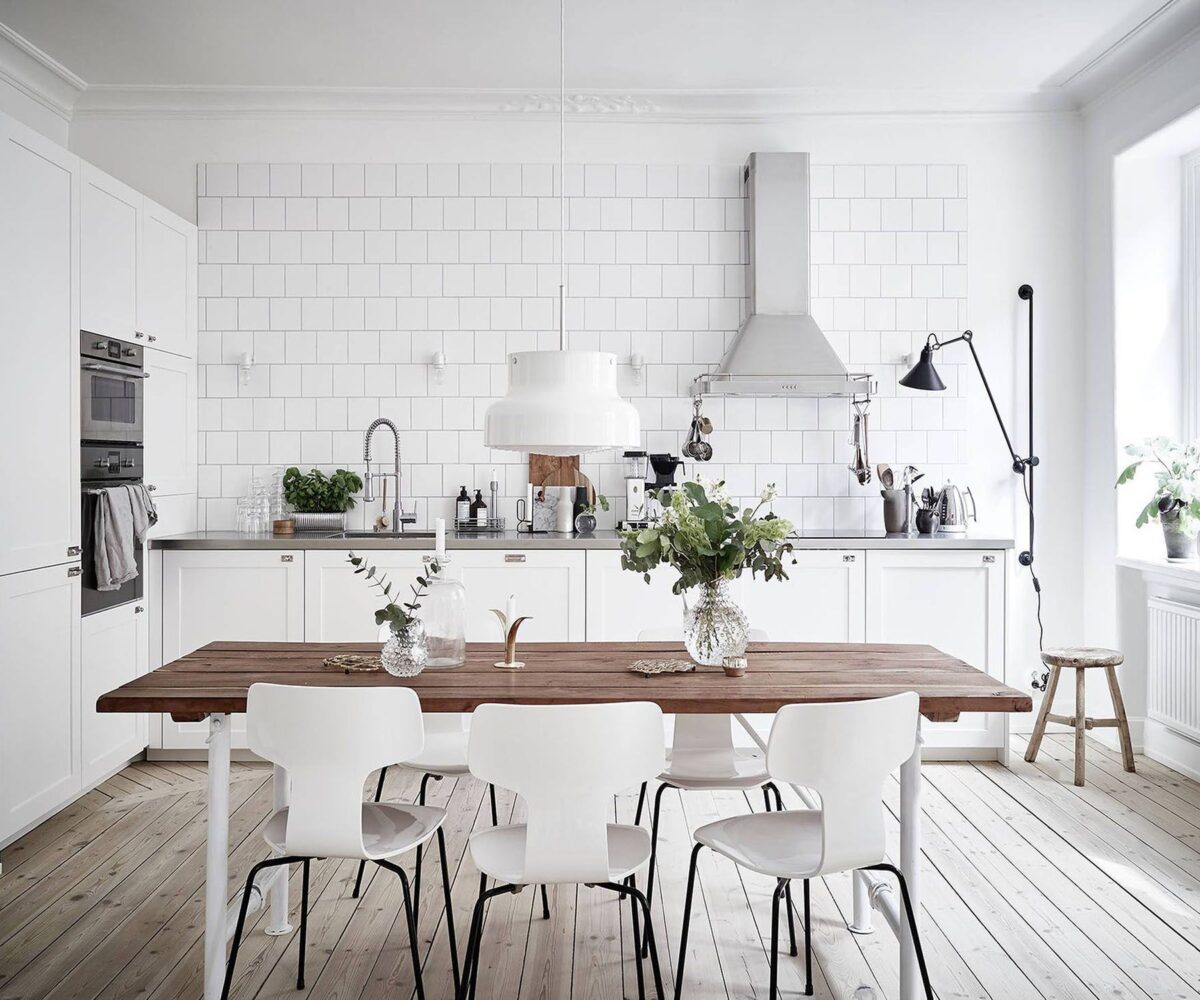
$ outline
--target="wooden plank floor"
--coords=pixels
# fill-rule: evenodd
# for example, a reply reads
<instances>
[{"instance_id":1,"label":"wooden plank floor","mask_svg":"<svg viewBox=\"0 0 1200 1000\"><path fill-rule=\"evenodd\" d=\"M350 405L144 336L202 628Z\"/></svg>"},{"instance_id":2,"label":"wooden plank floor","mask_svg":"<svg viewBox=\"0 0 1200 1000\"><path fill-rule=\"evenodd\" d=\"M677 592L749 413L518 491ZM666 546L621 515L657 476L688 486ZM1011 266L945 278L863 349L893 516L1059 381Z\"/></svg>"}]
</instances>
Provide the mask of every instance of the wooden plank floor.
<instances>
[{"instance_id":1,"label":"wooden plank floor","mask_svg":"<svg viewBox=\"0 0 1200 1000\"><path fill-rule=\"evenodd\" d=\"M1011 771L994 764L936 764L925 767L925 944L939 998L1200 998L1200 785L1140 756L1135 776L1122 772L1119 756L1089 740L1088 787L1071 786L1069 737L1049 736L1036 767L1019 759L1025 745L1017 739ZM201 995L205 776L202 764L136 763L4 851L0 891L0 999L197 1000ZM233 995L242 999L411 997L412 977L399 880L371 867L361 900L351 899L355 864L328 860L313 865L307 989L295 990L296 940L264 936L254 921L243 947ZM488 915L478 995L491 998L611 998L637 996L629 908L602 891L568 886L550 889L552 919L544 920L534 891L495 898ZM684 995L697 998L766 997L771 882L704 852L690 936ZM816 996L862 1000L897 996L897 945L885 930L861 938L846 931L852 896L848 875L812 885ZM661 828L661 864L654 908L667 991L673 992L691 828L720 816L762 807L755 793L666 793ZM491 823L484 788L471 779L430 783L430 802L446 807L455 924L464 940L478 876L463 854L470 830ZM271 806L270 771L261 765L233 765L230 894L265 851L258 834ZM436 864L426 867L418 930L427 997L452 997L445 915ZM781 993L795 997L803 987L802 962L781 957ZM388 776L387 796L412 800L417 776L394 768ZM893 781L885 792L891 848L897 849L899 786ZM632 821L634 797L614 801L614 818ZM521 817L521 804L501 792L501 817ZM298 870L292 877L292 904L299 900Z\"/></svg>"}]
</instances>

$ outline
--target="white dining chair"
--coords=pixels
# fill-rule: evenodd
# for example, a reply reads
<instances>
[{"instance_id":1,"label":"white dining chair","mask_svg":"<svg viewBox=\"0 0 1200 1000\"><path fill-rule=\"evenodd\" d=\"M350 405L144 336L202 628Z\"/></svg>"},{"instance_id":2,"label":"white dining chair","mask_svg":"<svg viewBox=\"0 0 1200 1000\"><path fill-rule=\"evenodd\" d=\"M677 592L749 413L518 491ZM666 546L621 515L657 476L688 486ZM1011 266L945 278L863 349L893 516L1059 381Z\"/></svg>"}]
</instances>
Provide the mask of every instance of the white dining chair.
<instances>
[{"instance_id":1,"label":"white dining chair","mask_svg":"<svg viewBox=\"0 0 1200 1000\"><path fill-rule=\"evenodd\" d=\"M704 846L755 872L777 879L773 899L769 999L777 996L779 903L792 879L803 879L806 994L812 995L810 879L842 871L878 870L891 872L898 879L905 915L910 929L927 1000L934 998L904 875L887 861L882 788L889 775L912 755L916 746L919 696L912 691L876 700L784 706L776 715L768 743L767 764L772 777L813 790L820 797L820 808L750 814L716 821L697 829L689 868L675 997L681 996L692 902L699 853Z\"/></svg>"},{"instance_id":2,"label":"white dining chair","mask_svg":"<svg viewBox=\"0 0 1200 1000\"><path fill-rule=\"evenodd\" d=\"M417 757L423 750L424 737L419 698L412 690L398 687L310 687L256 683L249 688L247 706L247 744L254 753L286 770L290 787L289 805L272 813L262 833L267 845L280 854L253 865L247 879L226 971L222 999L228 998L255 878L265 868L301 862L303 869L297 988L303 989L310 862L313 858L363 859L395 873L400 879L404 897L417 997L424 997L417 937L416 916L407 875L391 860L420 846L436 835L439 847L454 981L457 989L459 972L444 836L445 810L431 806L362 802L362 786L368 775L384 763Z\"/></svg>"},{"instance_id":3,"label":"white dining chair","mask_svg":"<svg viewBox=\"0 0 1200 1000\"><path fill-rule=\"evenodd\" d=\"M480 872L480 884L464 961L460 997L474 997L486 902L495 895L520 891L529 884L587 884L630 897L639 998L645 998L638 909L642 912L657 995L664 996L649 902L636 885L636 872L650 860L650 838L642 826L608 823L614 795L649 779L665 766L662 711L650 702L627 702L589 705L482 705L473 714L468 755L471 771L476 777L513 790L526 801L527 823L498 826L473 833L468 844L472 860ZM488 877L500 884L487 889Z\"/></svg>"},{"instance_id":4,"label":"white dining chair","mask_svg":"<svg viewBox=\"0 0 1200 1000\"><path fill-rule=\"evenodd\" d=\"M767 812L772 809L772 795L776 809L782 809L782 800L778 789L770 779L764 758L758 748L735 747L733 736L734 717L727 714L685 714L675 716L672 743L667 756L667 767L656 777L660 784L654 796L651 812L651 856L646 895L652 901L656 867L661 798L667 789L686 790L735 791L761 787ZM642 629L638 635L638 642L668 641L682 642L682 631L678 628ZM792 905L789 890L787 911L792 955L797 954ZM647 784L640 789L634 822L640 824L647 793ZM750 642L766 642L768 637L763 630L749 629Z\"/></svg>"},{"instance_id":5,"label":"white dining chair","mask_svg":"<svg viewBox=\"0 0 1200 1000\"><path fill-rule=\"evenodd\" d=\"M468 738L467 715L460 713L426 713L423 718L425 735L424 749L417 757L395 766L422 772L417 804L425 805L428 780L440 781L444 778L457 778L468 774L467 754ZM413 883L414 909L419 912L419 900L421 889L422 847L418 845ZM495 786L489 783L488 789L492 826L499 824ZM389 766L383 766L380 771L373 801L380 803ZM352 897L359 898L366 862L362 861L359 866ZM544 918L549 919L549 908L546 890L542 885L541 894Z\"/></svg>"}]
</instances>

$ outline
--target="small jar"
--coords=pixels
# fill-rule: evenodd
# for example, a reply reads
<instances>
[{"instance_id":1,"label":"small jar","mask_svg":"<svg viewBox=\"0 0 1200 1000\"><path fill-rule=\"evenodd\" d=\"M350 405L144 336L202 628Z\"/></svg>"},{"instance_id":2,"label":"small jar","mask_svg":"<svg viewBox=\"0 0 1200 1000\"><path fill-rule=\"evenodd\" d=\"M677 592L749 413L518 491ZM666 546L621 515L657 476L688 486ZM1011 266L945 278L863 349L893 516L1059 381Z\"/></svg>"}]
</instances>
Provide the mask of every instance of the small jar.
<instances>
[{"instance_id":1,"label":"small jar","mask_svg":"<svg viewBox=\"0 0 1200 1000\"><path fill-rule=\"evenodd\" d=\"M449 557L444 558L438 562L438 571L434 573L432 567L435 561L433 557L425 556L427 591L421 601L420 616L425 628L428 657L425 668L432 669L459 667L465 662L465 644L466 591L461 581L448 571Z\"/></svg>"}]
</instances>

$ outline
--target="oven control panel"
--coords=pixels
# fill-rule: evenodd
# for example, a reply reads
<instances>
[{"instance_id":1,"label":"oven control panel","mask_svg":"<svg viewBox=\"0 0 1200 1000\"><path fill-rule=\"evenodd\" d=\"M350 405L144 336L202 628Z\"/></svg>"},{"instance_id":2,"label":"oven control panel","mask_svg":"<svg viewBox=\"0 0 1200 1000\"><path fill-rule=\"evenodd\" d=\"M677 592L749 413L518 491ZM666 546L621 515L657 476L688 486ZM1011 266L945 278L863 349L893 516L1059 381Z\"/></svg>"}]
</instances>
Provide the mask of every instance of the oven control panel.
<instances>
[{"instance_id":1,"label":"oven control panel","mask_svg":"<svg viewBox=\"0 0 1200 1000\"><path fill-rule=\"evenodd\" d=\"M143 447L135 445L102 445L86 444L81 446L81 480L85 482L140 480L143 475Z\"/></svg>"},{"instance_id":2,"label":"oven control panel","mask_svg":"<svg viewBox=\"0 0 1200 1000\"><path fill-rule=\"evenodd\" d=\"M144 348L138 345L80 330L80 354L83 359L90 359L142 369Z\"/></svg>"}]
</instances>

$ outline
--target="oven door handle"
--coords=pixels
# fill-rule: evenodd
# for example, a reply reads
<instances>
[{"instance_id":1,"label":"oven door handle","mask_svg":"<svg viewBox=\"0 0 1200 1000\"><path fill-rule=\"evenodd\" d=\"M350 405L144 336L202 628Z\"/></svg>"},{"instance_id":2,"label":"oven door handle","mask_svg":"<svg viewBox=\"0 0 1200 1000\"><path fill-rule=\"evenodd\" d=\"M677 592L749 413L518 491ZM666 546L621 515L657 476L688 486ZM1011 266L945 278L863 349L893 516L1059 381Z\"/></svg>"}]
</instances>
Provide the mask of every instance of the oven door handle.
<instances>
[{"instance_id":1,"label":"oven door handle","mask_svg":"<svg viewBox=\"0 0 1200 1000\"><path fill-rule=\"evenodd\" d=\"M88 362L81 364L81 370L100 372L117 376L139 379L147 379L150 377L149 373L142 371L114 367L101 364Z\"/></svg>"}]
</instances>

